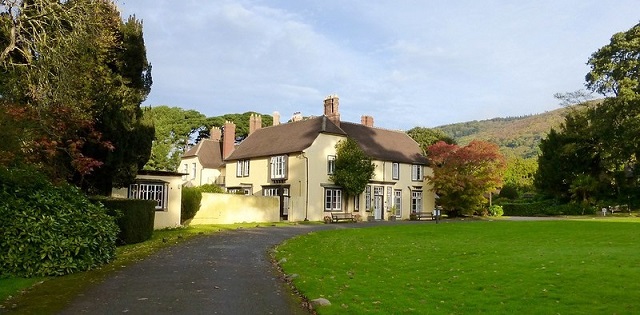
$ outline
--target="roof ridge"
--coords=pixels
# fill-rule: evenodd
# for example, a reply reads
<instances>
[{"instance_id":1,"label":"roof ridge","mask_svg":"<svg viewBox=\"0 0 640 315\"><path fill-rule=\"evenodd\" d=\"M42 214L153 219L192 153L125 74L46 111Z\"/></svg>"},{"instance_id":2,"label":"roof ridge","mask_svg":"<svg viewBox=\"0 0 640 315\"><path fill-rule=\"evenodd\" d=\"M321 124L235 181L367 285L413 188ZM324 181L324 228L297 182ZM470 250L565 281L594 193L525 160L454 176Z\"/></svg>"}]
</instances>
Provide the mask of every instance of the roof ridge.
<instances>
[{"instance_id":1,"label":"roof ridge","mask_svg":"<svg viewBox=\"0 0 640 315\"><path fill-rule=\"evenodd\" d=\"M403 134L407 134L406 131L404 131L400 129L393 129L380 127L374 126L373 127L364 125L360 123L349 122L345 121L341 121L341 124L349 124L353 125L360 126L367 128L377 129L386 131L395 132Z\"/></svg>"}]
</instances>

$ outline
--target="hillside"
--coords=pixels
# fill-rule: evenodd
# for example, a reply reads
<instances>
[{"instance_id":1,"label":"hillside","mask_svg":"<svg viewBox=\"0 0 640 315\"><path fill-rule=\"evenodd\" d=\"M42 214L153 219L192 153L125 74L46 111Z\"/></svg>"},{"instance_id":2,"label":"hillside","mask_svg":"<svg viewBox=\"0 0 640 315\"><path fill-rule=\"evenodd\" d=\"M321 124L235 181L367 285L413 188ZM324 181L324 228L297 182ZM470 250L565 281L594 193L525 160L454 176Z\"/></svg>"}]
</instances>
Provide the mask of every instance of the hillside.
<instances>
[{"instance_id":1,"label":"hillside","mask_svg":"<svg viewBox=\"0 0 640 315\"><path fill-rule=\"evenodd\" d=\"M492 142L498 144L505 156L519 156L525 158L536 157L539 151L538 146L540 142L552 128L557 128L564 120L564 113L569 109L565 108L555 110L539 114L519 117L497 118L480 121L474 121L452 124L436 127L455 139L460 145L465 145L474 140L483 140Z\"/></svg>"}]
</instances>

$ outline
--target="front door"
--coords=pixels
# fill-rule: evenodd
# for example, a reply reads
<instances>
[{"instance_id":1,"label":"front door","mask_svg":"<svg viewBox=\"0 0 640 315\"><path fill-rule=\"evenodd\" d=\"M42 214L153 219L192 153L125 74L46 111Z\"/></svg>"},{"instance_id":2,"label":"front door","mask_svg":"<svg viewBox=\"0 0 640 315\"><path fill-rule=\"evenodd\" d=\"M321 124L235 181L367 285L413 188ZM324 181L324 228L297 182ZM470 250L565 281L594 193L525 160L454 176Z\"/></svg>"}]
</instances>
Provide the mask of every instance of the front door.
<instances>
[{"instance_id":1,"label":"front door","mask_svg":"<svg viewBox=\"0 0 640 315\"><path fill-rule=\"evenodd\" d=\"M375 220L381 220L383 219L382 214L383 216L383 203L384 191L384 187L380 186L375 186L374 189L374 216Z\"/></svg>"},{"instance_id":2,"label":"front door","mask_svg":"<svg viewBox=\"0 0 640 315\"><path fill-rule=\"evenodd\" d=\"M289 200L289 188L287 187L281 187L280 202L280 210L281 218L284 220L288 220Z\"/></svg>"}]
</instances>

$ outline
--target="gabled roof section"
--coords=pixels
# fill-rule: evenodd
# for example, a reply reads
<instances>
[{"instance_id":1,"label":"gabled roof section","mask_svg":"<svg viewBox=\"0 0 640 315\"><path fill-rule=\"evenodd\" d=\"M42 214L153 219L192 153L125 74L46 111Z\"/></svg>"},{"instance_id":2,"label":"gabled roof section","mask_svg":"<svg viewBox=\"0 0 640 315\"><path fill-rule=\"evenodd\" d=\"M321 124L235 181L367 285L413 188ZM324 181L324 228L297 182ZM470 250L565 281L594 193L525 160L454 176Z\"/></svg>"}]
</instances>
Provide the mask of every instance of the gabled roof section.
<instances>
[{"instance_id":1,"label":"gabled roof section","mask_svg":"<svg viewBox=\"0 0 640 315\"><path fill-rule=\"evenodd\" d=\"M423 154L418 143L416 142L404 132L365 126L365 125L346 122L341 122L340 128L345 131L347 135L357 141L365 153L372 158L377 160L415 164L429 165L429 161Z\"/></svg>"},{"instance_id":2,"label":"gabled roof section","mask_svg":"<svg viewBox=\"0 0 640 315\"><path fill-rule=\"evenodd\" d=\"M221 142L209 139L203 139L196 145L186 152L182 157L185 158L192 157L196 156L203 167L207 168L216 169L222 167L224 163L222 156Z\"/></svg>"},{"instance_id":3,"label":"gabled roof section","mask_svg":"<svg viewBox=\"0 0 640 315\"><path fill-rule=\"evenodd\" d=\"M237 160L258 157L272 156L297 152L300 152L309 147L320 133L326 133L340 135L346 135L345 132L324 116L320 116L306 120L262 128L255 131L244 140L240 144L226 160Z\"/></svg>"}]
</instances>

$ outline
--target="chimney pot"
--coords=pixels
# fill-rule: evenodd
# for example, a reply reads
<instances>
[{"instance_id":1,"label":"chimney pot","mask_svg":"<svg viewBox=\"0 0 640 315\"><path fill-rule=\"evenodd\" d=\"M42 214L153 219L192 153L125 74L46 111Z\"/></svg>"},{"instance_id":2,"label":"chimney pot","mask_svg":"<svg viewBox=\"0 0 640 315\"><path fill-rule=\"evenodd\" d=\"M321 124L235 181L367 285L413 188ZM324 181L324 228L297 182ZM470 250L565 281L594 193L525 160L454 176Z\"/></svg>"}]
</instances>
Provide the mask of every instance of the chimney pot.
<instances>
[{"instance_id":1,"label":"chimney pot","mask_svg":"<svg viewBox=\"0 0 640 315\"><path fill-rule=\"evenodd\" d=\"M220 128L215 126L211 128L210 133L210 139L218 142L221 140L222 132Z\"/></svg>"},{"instance_id":2,"label":"chimney pot","mask_svg":"<svg viewBox=\"0 0 640 315\"><path fill-rule=\"evenodd\" d=\"M273 114L273 126L281 125L280 124L280 116L279 112L275 111Z\"/></svg>"},{"instance_id":3,"label":"chimney pot","mask_svg":"<svg viewBox=\"0 0 640 315\"><path fill-rule=\"evenodd\" d=\"M362 117L361 115L361 124L366 126L369 127L373 127L374 125L374 120L372 116L367 115L363 115Z\"/></svg>"},{"instance_id":4,"label":"chimney pot","mask_svg":"<svg viewBox=\"0 0 640 315\"><path fill-rule=\"evenodd\" d=\"M340 125L339 101L338 95L334 94L326 97L324 101L324 115L328 118L335 124L339 127Z\"/></svg>"}]
</instances>

